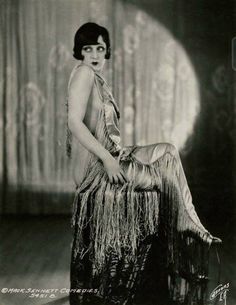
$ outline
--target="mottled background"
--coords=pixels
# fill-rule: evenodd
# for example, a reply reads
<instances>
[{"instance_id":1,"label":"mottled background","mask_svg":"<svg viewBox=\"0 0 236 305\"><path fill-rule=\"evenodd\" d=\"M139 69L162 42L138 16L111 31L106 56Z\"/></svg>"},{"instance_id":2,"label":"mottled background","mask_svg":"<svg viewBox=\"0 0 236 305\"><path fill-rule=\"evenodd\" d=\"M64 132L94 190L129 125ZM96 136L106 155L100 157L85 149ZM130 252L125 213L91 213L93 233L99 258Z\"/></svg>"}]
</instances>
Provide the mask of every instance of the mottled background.
<instances>
[{"instance_id":1,"label":"mottled background","mask_svg":"<svg viewBox=\"0 0 236 305\"><path fill-rule=\"evenodd\" d=\"M79 26L88 21L93 21L107 27L110 31L112 43L112 56L104 73L112 88L121 111L121 131L124 144L144 144L165 141L174 143L180 150L185 170L193 196L195 206L202 221L211 232L225 240L221 248L223 283L230 282L230 294L233 305L236 271L234 259L235 249L235 161L236 155L234 147L236 140L235 117L235 73L232 68L232 56L231 43L235 33L235 1L187 0L122 0L0 0L1 43L0 50L0 145L1 149L0 158L1 199L0 208L3 220L10 215L45 215L70 215L74 186L71 173L72 165L65 155L67 82L72 68L77 62L72 56L73 40L74 34Z\"/></svg>"}]
</instances>

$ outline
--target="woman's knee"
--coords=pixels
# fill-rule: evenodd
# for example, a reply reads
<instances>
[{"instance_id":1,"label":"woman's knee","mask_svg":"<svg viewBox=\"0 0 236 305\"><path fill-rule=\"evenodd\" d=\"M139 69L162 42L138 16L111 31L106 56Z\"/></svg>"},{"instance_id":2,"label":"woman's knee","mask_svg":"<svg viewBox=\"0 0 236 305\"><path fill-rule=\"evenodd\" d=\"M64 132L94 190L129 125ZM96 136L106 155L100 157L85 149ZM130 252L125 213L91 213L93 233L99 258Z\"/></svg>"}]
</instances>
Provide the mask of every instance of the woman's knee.
<instances>
[{"instance_id":1,"label":"woman's knee","mask_svg":"<svg viewBox=\"0 0 236 305\"><path fill-rule=\"evenodd\" d=\"M153 150L150 151L152 151L151 155L152 161L158 159L166 154L170 154L175 157L179 155L178 151L175 145L171 144L172 143L167 143L163 142L163 143L154 144L153 146Z\"/></svg>"},{"instance_id":2,"label":"woman's knee","mask_svg":"<svg viewBox=\"0 0 236 305\"><path fill-rule=\"evenodd\" d=\"M174 155L178 155L178 150L176 146L174 144L170 143L164 143L166 148L166 152L169 152Z\"/></svg>"}]
</instances>

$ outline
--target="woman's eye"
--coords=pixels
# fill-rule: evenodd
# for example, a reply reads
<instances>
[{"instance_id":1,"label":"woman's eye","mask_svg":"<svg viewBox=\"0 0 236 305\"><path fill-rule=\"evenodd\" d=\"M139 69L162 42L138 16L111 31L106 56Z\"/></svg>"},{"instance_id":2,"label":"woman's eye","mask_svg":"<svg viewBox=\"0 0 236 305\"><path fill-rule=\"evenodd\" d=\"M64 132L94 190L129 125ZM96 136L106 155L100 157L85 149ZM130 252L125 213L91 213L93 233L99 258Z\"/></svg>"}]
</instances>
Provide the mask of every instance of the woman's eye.
<instances>
[{"instance_id":1,"label":"woman's eye","mask_svg":"<svg viewBox=\"0 0 236 305\"><path fill-rule=\"evenodd\" d=\"M96 49L100 52L106 51L104 50L106 49L102 46L100 46Z\"/></svg>"},{"instance_id":2,"label":"woman's eye","mask_svg":"<svg viewBox=\"0 0 236 305\"><path fill-rule=\"evenodd\" d=\"M82 49L86 52L91 52L92 50L92 48L90 47L85 47Z\"/></svg>"}]
</instances>

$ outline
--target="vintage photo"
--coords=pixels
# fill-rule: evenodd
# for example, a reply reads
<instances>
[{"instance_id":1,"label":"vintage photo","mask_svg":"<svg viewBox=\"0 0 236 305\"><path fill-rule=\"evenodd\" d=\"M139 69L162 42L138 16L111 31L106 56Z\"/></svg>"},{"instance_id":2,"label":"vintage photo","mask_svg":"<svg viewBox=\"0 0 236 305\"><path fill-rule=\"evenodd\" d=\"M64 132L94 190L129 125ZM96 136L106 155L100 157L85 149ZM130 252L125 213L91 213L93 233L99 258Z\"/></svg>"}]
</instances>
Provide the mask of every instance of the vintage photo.
<instances>
[{"instance_id":1,"label":"vintage photo","mask_svg":"<svg viewBox=\"0 0 236 305\"><path fill-rule=\"evenodd\" d=\"M236 301L235 230L235 102L236 42L234 19L235 5L234 1L121 0L0 0L1 36L0 67L1 71L0 88L1 97L0 130L1 217L0 236L0 305L211 305L234 305Z\"/></svg>"}]
</instances>

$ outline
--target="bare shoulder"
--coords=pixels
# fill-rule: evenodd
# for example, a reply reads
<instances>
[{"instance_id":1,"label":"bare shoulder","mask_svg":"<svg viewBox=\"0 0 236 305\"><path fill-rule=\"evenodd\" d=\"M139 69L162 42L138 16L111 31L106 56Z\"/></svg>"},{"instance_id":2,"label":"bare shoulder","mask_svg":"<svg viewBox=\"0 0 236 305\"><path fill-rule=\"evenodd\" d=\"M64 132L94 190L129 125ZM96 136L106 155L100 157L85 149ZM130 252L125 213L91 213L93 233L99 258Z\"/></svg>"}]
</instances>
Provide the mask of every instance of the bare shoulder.
<instances>
[{"instance_id":1,"label":"bare shoulder","mask_svg":"<svg viewBox=\"0 0 236 305\"><path fill-rule=\"evenodd\" d=\"M77 87L81 85L84 87L85 86L91 87L92 84L94 80L94 71L89 67L85 65L80 65L82 66L77 67L71 79L69 88L72 89L76 86Z\"/></svg>"}]
</instances>

